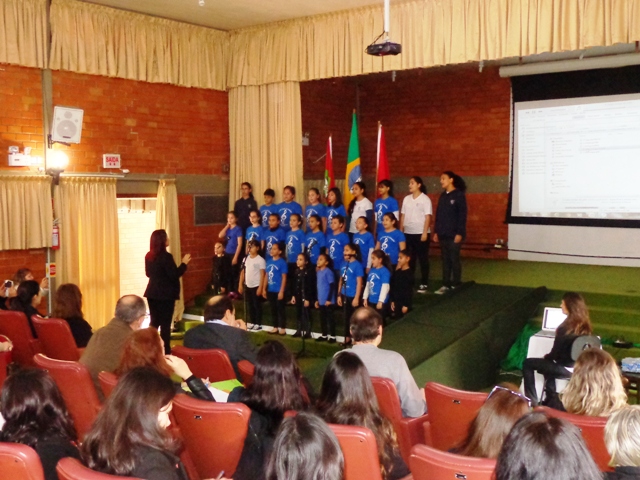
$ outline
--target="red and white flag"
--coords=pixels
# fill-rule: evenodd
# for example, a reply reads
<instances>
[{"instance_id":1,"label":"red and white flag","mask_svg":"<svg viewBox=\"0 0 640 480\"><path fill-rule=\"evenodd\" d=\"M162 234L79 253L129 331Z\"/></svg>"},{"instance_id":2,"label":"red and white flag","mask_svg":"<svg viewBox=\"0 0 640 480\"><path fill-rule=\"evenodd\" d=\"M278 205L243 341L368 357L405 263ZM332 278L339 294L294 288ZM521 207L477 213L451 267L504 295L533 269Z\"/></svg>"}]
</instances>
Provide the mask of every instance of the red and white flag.
<instances>
[{"instance_id":1,"label":"red and white flag","mask_svg":"<svg viewBox=\"0 0 640 480\"><path fill-rule=\"evenodd\" d=\"M381 123L379 123L378 139L377 150L377 157L376 180L376 185L383 180L390 180L390 176L386 146L383 129Z\"/></svg>"}]
</instances>

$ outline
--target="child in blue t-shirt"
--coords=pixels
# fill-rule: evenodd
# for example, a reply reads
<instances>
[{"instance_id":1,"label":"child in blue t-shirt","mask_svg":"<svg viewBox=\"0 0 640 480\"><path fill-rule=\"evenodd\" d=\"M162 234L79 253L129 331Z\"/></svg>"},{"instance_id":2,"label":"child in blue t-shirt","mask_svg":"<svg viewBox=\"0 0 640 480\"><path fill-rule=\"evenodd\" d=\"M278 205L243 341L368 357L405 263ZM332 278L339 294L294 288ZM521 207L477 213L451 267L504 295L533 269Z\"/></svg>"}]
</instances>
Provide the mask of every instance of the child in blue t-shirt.
<instances>
[{"instance_id":1,"label":"child in blue t-shirt","mask_svg":"<svg viewBox=\"0 0 640 480\"><path fill-rule=\"evenodd\" d=\"M264 247L264 229L261 224L260 216L260 212L257 210L252 210L249 215L251 226L247 228L245 236L246 246L246 250L245 255L248 255L249 251L249 241L257 241L261 249L265 248Z\"/></svg>"},{"instance_id":2,"label":"child in blue t-shirt","mask_svg":"<svg viewBox=\"0 0 640 480\"><path fill-rule=\"evenodd\" d=\"M219 232L219 239L226 239L225 255L229 260L231 264L231 276L230 282L231 294L237 290L242 257L243 239L242 228L237 225L237 218L235 212L231 211L227 213L227 223L223 229Z\"/></svg>"},{"instance_id":3,"label":"child in blue t-shirt","mask_svg":"<svg viewBox=\"0 0 640 480\"><path fill-rule=\"evenodd\" d=\"M302 208L300 204L295 201L296 189L292 186L286 186L283 190L283 202L278 205L277 211L280 216L281 227L286 231L290 230L289 222L291 214L298 214L302 217Z\"/></svg>"},{"instance_id":4,"label":"child in blue t-shirt","mask_svg":"<svg viewBox=\"0 0 640 480\"><path fill-rule=\"evenodd\" d=\"M337 300L338 305L343 307L345 325L344 332L345 340L343 346L347 346L351 345L351 341L349 327L349 320L354 311L360 304L361 297L363 290L363 282L364 272L361 263L358 246L352 243L348 243L344 248L344 262L341 268L338 288L339 296Z\"/></svg>"},{"instance_id":5,"label":"child in blue t-shirt","mask_svg":"<svg viewBox=\"0 0 640 480\"><path fill-rule=\"evenodd\" d=\"M406 248L406 239L404 233L397 229L397 220L394 214L388 212L383 215L383 225L384 229L378 236L378 240L376 244L376 249L381 249L389 256L392 268L394 271L398 260L398 253Z\"/></svg>"},{"instance_id":6,"label":"child in blue t-shirt","mask_svg":"<svg viewBox=\"0 0 640 480\"><path fill-rule=\"evenodd\" d=\"M375 227L374 232L377 239L380 232L382 232L384 228L382 223L384 214L387 213L393 213L397 220L399 217L399 206L397 201L394 197L393 190L393 182L389 180L381 180L378 184L378 192L380 196L374 204Z\"/></svg>"},{"instance_id":7,"label":"child in blue t-shirt","mask_svg":"<svg viewBox=\"0 0 640 480\"><path fill-rule=\"evenodd\" d=\"M335 300L336 283L332 269L332 264L331 259L327 253L319 253L317 260L316 282L317 284L317 299L314 306L319 309L321 324L321 336L317 337L316 341L320 342L325 341L332 343L336 343L336 328L332 310Z\"/></svg>"},{"instance_id":8,"label":"child in blue t-shirt","mask_svg":"<svg viewBox=\"0 0 640 480\"><path fill-rule=\"evenodd\" d=\"M271 249L274 244L280 242L284 242L286 238L286 234L284 230L280 227L280 216L276 213L272 213L269 217L269 228L264 230L264 239L266 259L267 260L271 258Z\"/></svg>"},{"instance_id":9,"label":"child in blue t-shirt","mask_svg":"<svg viewBox=\"0 0 640 480\"><path fill-rule=\"evenodd\" d=\"M307 228L307 231L309 231L309 220L312 215L316 215L321 218L322 228L323 232L327 227L327 219L326 206L321 203L321 198L319 190L316 188L310 188L308 192L308 204L305 208L305 216Z\"/></svg>"},{"instance_id":10,"label":"child in blue t-shirt","mask_svg":"<svg viewBox=\"0 0 640 480\"><path fill-rule=\"evenodd\" d=\"M328 191L327 200L327 207L326 211L327 215L327 224L330 228L332 219L337 215L343 216L343 227L344 225L344 218L346 218L346 210L342 202L342 195L339 188L335 187Z\"/></svg>"},{"instance_id":11,"label":"child in blue t-shirt","mask_svg":"<svg viewBox=\"0 0 640 480\"><path fill-rule=\"evenodd\" d=\"M344 224L344 217L340 215L335 215L331 221L331 231L326 234L326 249L333 263L333 269L336 279L336 284L337 284L342 266L344 262L343 249L349 242L349 238L347 234L343 232Z\"/></svg>"},{"instance_id":12,"label":"child in blue t-shirt","mask_svg":"<svg viewBox=\"0 0 640 480\"><path fill-rule=\"evenodd\" d=\"M361 253L363 269L368 272L371 265L371 253L374 249L375 243L373 236L369 231L368 219L364 216L360 216L356 221L356 227L358 232L353 235L353 243L358 245Z\"/></svg>"},{"instance_id":13,"label":"child in blue t-shirt","mask_svg":"<svg viewBox=\"0 0 640 480\"><path fill-rule=\"evenodd\" d=\"M287 274L288 270L286 261L280 257L285 249L283 242L275 242L271 248L270 257L266 263L266 271L265 278L262 290L264 296L270 303L272 320L275 326L267 333L274 334L286 335L285 296L285 292L287 280Z\"/></svg>"},{"instance_id":14,"label":"child in blue t-shirt","mask_svg":"<svg viewBox=\"0 0 640 480\"><path fill-rule=\"evenodd\" d=\"M386 318L388 311L391 275L388 257L382 250L373 250L371 259L372 267L369 272L363 296L363 302L364 306L372 306L380 313L383 319Z\"/></svg>"},{"instance_id":15,"label":"child in blue t-shirt","mask_svg":"<svg viewBox=\"0 0 640 480\"><path fill-rule=\"evenodd\" d=\"M262 226L265 229L269 228L269 215L278 213L278 205L273 203L275 197L275 193L273 189L269 188L264 191L264 198L265 204L259 207L260 214L261 218Z\"/></svg>"},{"instance_id":16,"label":"child in blue t-shirt","mask_svg":"<svg viewBox=\"0 0 640 480\"><path fill-rule=\"evenodd\" d=\"M306 243L305 248L309 257L310 263L314 266L316 266L319 254L326 247L326 239L325 235L321 229L321 218L316 214L310 216L307 223L308 227L306 235Z\"/></svg>"},{"instance_id":17,"label":"child in blue t-shirt","mask_svg":"<svg viewBox=\"0 0 640 480\"><path fill-rule=\"evenodd\" d=\"M288 269L289 273L288 278L288 292L287 299L291 299L293 295L293 277L296 272L296 268L297 258L299 254L304 252L305 244L305 234L300 228L302 217L298 214L292 214L289 221L291 230L286 233L286 258L288 265Z\"/></svg>"}]
</instances>

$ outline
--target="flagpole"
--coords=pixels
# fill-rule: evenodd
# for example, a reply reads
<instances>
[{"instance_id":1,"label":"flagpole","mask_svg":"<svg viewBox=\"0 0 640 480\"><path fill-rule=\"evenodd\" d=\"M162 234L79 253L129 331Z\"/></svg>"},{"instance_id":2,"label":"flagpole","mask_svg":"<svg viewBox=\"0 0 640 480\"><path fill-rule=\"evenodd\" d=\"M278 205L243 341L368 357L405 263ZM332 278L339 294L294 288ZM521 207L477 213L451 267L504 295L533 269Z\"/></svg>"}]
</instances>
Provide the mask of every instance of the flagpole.
<instances>
[{"instance_id":1,"label":"flagpole","mask_svg":"<svg viewBox=\"0 0 640 480\"><path fill-rule=\"evenodd\" d=\"M378 121L378 128L377 149L376 170L375 182L376 181L375 187L377 193L378 177L379 172L380 152L381 129L382 126L380 121Z\"/></svg>"}]
</instances>

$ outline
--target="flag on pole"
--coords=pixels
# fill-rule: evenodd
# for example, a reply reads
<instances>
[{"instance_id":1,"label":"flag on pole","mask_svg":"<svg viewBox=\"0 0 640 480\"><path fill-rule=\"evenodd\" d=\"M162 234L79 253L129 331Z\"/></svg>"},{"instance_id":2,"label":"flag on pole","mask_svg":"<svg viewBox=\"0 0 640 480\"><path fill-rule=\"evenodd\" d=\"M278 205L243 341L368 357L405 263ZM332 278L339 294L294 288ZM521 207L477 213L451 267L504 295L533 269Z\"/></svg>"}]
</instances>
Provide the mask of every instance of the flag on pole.
<instances>
[{"instance_id":1,"label":"flag on pole","mask_svg":"<svg viewBox=\"0 0 640 480\"><path fill-rule=\"evenodd\" d=\"M386 150L386 146L383 128L380 122L379 123L377 154L376 183L376 187L380 181L385 180L389 180L391 179L389 171L388 159Z\"/></svg>"},{"instance_id":2,"label":"flag on pole","mask_svg":"<svg viewBox=\"0 0 640 480\"><path fill-rule=\"evenodd\" d=\"M324 178L324 187L323 189L325 198L327 197L329 190L335 187L335 179L333 170L332 149L332 137L328 136L326 156Z\"/></svg>"},{"instance_id":3,"label":"flag on pole","mask_svg":"<svg viewBox=\"0 0 640 480\"><path fill-rule=\"evenodd\" d=\"M361 180L360 158L356 112L354 108L352 120L352 127L347 160L345 184L345 192L343 192L343 202L347 207L352 200L351 189L356 182Z\"/></svg>"}]
</instances>

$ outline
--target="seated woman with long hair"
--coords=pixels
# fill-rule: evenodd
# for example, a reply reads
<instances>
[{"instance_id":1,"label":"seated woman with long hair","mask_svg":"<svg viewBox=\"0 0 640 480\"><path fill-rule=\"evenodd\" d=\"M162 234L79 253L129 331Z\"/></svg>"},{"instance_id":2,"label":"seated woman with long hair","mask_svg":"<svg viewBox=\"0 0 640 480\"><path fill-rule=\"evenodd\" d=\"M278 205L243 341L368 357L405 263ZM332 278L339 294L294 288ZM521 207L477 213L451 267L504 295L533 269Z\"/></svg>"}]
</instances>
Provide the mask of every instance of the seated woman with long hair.
<instances>
[{"instance_id":1,"label":"seated woman with long hair","mask_svg":"<svg viewBox=\"0 0 640 480\"><path fill-rule=\"evenodd\" d=\"M368 371L358 356L349 352L341 352L333 358L324 374L321 391L316 406L318 413L328 423L366 427L372 431L376 439L382 476L386 480L394 480L404 477L410 473L408 468L400 454L396 434L390 421L383 416L379 409L374 389Z\"/></svg>"},{"instance_id":2,"label":"seated woman with long hair","mask_svg":"<svg viewBox=\"0 0 640 480\"><path fill-rule=\"evenodd\" d=\"M0 441L24 444L35 449L41 460L46 480L57 480L56 465L61 458L70 457L79 459L80 455L76 446L77 436L74 425L58 387L46 371L38 369L24 369L17 371L6 379L2 389L0 412L5 422L0 433Z\"/></svg>"},{"instance_id":3,"label":"seated woman with long hair","mask_svg":"<svg viewBox=\"0 0 640 480\"><path fill-rule=\"evenodd\" d=\"M308 402L301 385L302 379L299 368L292 354L279 341L268 341L258 350L253 381L247 388L239 387L233 390L229 396L228 402L242 402L251 409L250 425L237 470L233 476L234 480L261 480L265 478L264 467L271 453L275 436L286 411L291 410L297 411L306 409Z\"/></svg>"},{"instance_id":4,"label":"seated woman with long hair","mask_svg":"<svg viewBox=\"0 0 640 480\"><path fill-rule=\"evenodd\" d=\"M78 348L82 348L86 347L93 333L91 326L84 318L82 310L82 295L77 285L69 283L60 285L57 290L54 299L52 317L63 319L68 323L75 342Z\"/></svg>"},{"instance_id":5,"label":"seated woman with long hair","mask_svg":"<svg viewBox=\"0 0 640 480\"><path fill-rule=\"evenodd\" d=\"M453 449L453 453L466 456L482 458L497 458L504 440L513 426L520 418L531 410L530 400L523 395L517 392L517 387L513 389L497 385L492 391L469 427L468 435L462 443Z\"/></svg>"},{"instance_id":6,"label":"seated woman with long hair","mask_svg":"<svg viewBox=\"0 0 640 480\"><path fill-rule=\"evenodd\" d=\"M573 368L574 362L571 356L571 351L574 340L579 336L592 335L592 326L590 320L589 313L583 298L580 294L573 292L568 292L563 297L561 304L562 310L567 316L563 323L556 329L556 334L551 351L543 358L527 358L523 363L524 394L531 399L533 406L537 406L539 401L535 386L535 375L536 371L544 376L544 388L547 398L552 400L557 396L555 382L556 378L569 378L572 373L566 367Z\"/></svg>"},{"instance_id":7,"label":"seated woman with long hair","mask_svg":"<svg viewBox=\"0 0 640 480\"><path fill-rule=\"evenodd\" d=\"M606 480L640 480L640 405L628 405L610 415L605 428L605 442L607 449L611 456L611 460L610 465L614 467L614 472L609 472L605 473Z\"/></svg>"},{"instance_id":8,"label":"seated woman with long hair","mask_svg":"<svg viewBox=\"0 0 640 480\"><path fill-rule=\"evenodd\" d=\"M170 425L169 414L172 408L172 400L175 394L175 386L168 377L149 367L139 367L130 371L123 376L98 415L91 429L87 434L81 447L84 461L88 467L99 472L115 475L136 477L151 480L189 480L179 459L175 454L178 448L176 440L166 429Z\"/></svg>"},{"instance_id":9,"label":"seated woman with long hair","mask_svg":"<svg viewBox=\"0 0 640 480\"><path fill-rule=\"evenodd\" d=\"M284 419L276 436L271 456L267 464L266 473L266 480L342 480L344 473L344 459L342 451L336 436L324 421L317 416L306 412L302 412L294 416Z\"/></svg>"},{"instance_id":10,"label":"seated woman with long hair","mask_svg":"<svg viewBox=\"0 0 640 480\"><path fill-rule=\"evenodd\" d=\"M567 412L580 415L607 417L613 412L627 405L627 395L624 389L621 374L614 358L606 351L596 348L591 348L582 352L575 363L575 369L567 386L560 396L562 405Z\"/></svg>"},{"instance_id":11,"label":"seated woman with long hair","mask_svg":"<svg viewBox=\"0 0 640 480\"><path fill-rule=\"evenodd\" d=\"M42 300L42 297L39 284L33 280L28 280L20 283L17 289L17 296L12 298L10 302L10 310L23 312L26 316L34 338L37 338L37 334L35 328L32 323L31 317L34 315L40 315L37 309Z\"/></svg>"},{"instance_id":12,"label":"seated woman with long hair","mask_svg":"<svg viewBox=\"0 0 640 480\"><path fill-rule=\"evenodd\" d=\"M174 373L184 380L194 397L206 400L213 400L213 396L201 379L193 375L185 361L178 357L171 355L164 355L164 347L163 342L157 330L153 328L144 328L136 331L128 337L124 344L119 365L114 372L115 376L120 376L137 367L148 367L154 369L164 376L169 377ZM179 385L175 385L178 392L184 392Z\"/></svg>"}]
</instances>

